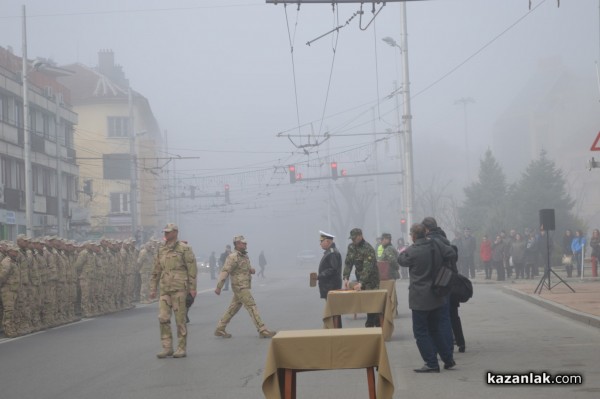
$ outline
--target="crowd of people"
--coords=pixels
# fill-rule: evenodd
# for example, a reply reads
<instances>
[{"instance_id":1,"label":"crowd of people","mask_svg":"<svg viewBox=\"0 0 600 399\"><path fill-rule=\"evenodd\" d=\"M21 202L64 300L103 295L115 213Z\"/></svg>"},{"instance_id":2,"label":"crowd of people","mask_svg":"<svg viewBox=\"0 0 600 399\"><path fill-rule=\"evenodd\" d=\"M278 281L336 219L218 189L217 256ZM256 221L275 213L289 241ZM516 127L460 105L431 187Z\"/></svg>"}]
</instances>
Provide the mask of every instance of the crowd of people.
<instances>
[{"instance_id":1,"label":"crowd of people","mask_svg":"<svg viewBox=\"0 0 600 399\"><path fill-rule=\"evenodd\" d=\"M525 228L522 234L514 229L510 230L508 235L503 231L499 232L492 242L486 234L482 238L479 251L479 258L482 266L485 271L485 279L491 279L494 271L499 282L507 279L532 279L540 275L540 269L543 273L549 259L551 267L555 267L557 261L554 255L554 240L549 239L545 230L541 229L537 231ZM575 269L577 277L581 277L583 261L587 245L585 236L581 230L572 231L566 230L560 243L561 263L565 268L567 276L571 278ZM600 255L600 234L598 229L594 229L589 244L591 250L592 270L592 275L597 277L597 260ZM472 252L462 245L463 237L456 239L459 255L459 267L461 274L474 278L474 273L469 275L464 265L465 257L469 262L473 259Z\"/></svg>"},{"instance_id":2,"label":"crowd of people","mask_svg":"<svg viewBox=\"0 0 600 399\"><path fill-rule=\"evenodd\" d=\"M137 301L148 302L148 289L153 262L158 246L158 241L149 241L138 250L133 239L123 240L104 239L79 243L54 236L35 238L19 235L15 243L4 241L0 242L0 313L2 317L2 329L6 337L14 337L72 322L84 317L92 317L129 308Z\"/></svg>"}]
</instances>

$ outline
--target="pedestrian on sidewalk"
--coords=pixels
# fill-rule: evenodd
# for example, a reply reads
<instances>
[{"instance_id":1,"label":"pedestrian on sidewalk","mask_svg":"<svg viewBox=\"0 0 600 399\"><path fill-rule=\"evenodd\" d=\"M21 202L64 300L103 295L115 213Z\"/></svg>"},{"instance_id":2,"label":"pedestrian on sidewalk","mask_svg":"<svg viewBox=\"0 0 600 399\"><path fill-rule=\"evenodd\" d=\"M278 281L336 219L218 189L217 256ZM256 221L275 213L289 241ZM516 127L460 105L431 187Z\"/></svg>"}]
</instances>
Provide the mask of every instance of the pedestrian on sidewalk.
<instances>
[{"instance_id":1,"label":"pedestrian on sidewalk","mask_svg":"<svg viewBox=\"0 0 600 399\"><path fill-rule=\"evenodd\" d=\"M573 258L577 273L577 277L581 277L582 271L583 259L586 242L586 238L583 236L583 232L580 230L576 230L575 235L572 241L571 248L573 252Z\"/></svg>"},{"instance_id":2,"label":"pedestrian on sidewalk","mask_svg":"<svg viewBox=\"0 0 600 399\"><path fill-rule=\"evenodd\" d=\"M600 231L597 229L593 229L592 236L590 240L590 246L592 249L591 255L592 267L592 277L598 277L597 265L598 267L598 259L600 256Z\"/></svg>"}]
</instances>

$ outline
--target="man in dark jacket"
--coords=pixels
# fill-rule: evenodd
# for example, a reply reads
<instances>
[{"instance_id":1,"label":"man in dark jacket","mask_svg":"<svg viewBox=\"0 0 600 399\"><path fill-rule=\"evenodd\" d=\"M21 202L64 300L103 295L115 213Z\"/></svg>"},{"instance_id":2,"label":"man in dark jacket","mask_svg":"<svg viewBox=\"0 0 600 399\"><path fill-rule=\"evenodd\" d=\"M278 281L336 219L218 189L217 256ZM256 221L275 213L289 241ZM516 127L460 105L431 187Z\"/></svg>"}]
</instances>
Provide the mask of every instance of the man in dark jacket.
<instances>
[{"instance_id":1,"label":"man in dark jacket","mask_svg":"<svg viewBox=\"0 0 600 399\"><path fill-rule=\"evenodd\" d=\"M341 255L337 249L334 241L334 235L320 231L320 246L324 251L323 256L320 262L318 272L318 280L320 295L321 298L326 299L329 291L340 289L342 285L342 266Z\"/></svg>"},{"instance_id":2,"label":"man in dark jacket","mask_svg":"<svg viewBox=\"0 0 600 399\"><path fill-rule=\"evenodd\" d=\"M419 373L440 371L437 356L438 352L443 361L445 369L451 369L456 365L453 359L452 346L452 334L449 317L448 298L436 296L431 289L433 275L432 266L441 264L444 259L455 259L456 253L437 229L437 224L433 218L427 218L423 221L427 223L432 236L440 235L440 239L426 237L427 230L423 224L415 224L411 227L410 234L414 243L398 256L399 265L410 268L409 299L409 307L412 311L413 327L413 333L420 353L425 363L424 367L413 370Z\"/></svg>"}]
</instances>

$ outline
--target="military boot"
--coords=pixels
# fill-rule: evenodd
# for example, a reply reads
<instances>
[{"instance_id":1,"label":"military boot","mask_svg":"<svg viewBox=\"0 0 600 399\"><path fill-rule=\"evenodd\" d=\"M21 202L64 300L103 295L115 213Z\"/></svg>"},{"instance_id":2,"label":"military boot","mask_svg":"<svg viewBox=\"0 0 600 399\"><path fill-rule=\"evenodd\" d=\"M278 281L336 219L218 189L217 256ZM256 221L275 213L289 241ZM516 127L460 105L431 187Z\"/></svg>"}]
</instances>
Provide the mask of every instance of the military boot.
<instances>
[{"instance_id":1,"label":"military boot","mask_svg":"<svg viewBox=\"0 0 600 399\"><path fill-rule=\"evenodd\" d=\"M178 345L177 349L173 355L174 358L181 358L186 357L187 336L180 336L178 340Z\"/></svg>"},{"instance_id":2,"label":"military boot","mask_svg":"<svg viewBox=\"0 0 600 399\"><path fill-rule=\"evenodd\" d=\"M158 357L156 358L162 359L174 355L173 349L171 348L163 348L163 350L156 355Z\"/></svg>"},{"instance_id":3,"label":"military boot","mask_svg":"<svg viewBox=\"0 0 600 399\"><path fill-rule=\"evenodd\" d=\"M265 328L260 331L259 332L259 337L262 338L272 338L276 333L275 331L271 331L266 328Z\"/></svg>"},{"instance_id":4,"label":"military boot","mask_svg":"<svg viewBox=\"0 0 600 399\"><path fill-rule=\"evenodd\" d=\"M173 351L172 347L173 347L172 343L172 339L170 337L168 338L164 337L166 338L161 339L163 350L156 355L159 359L165 358L173 355Z\"/></svg>"},{"instance_id":5,"label":"military boot","mask_svg":"<svg viewBox=\"0 0 600 399\"><path fill-rule=\"evenodd\" d=\"M232 335L226 332L224 328L217 328L214 333L215 336L220 337L227 338L231 338L232 336Z\"/></svg>"},{"instance_id":6,"label":"military boot","mask_svg":"<svg viewBox=\"0 0 600 399\"><path fill-rule=\"evenodd\" d=\"M173 358L182 358L186 357L186 350L183 348L179 347L173 354Z\"/></svg>"}]
</instances>

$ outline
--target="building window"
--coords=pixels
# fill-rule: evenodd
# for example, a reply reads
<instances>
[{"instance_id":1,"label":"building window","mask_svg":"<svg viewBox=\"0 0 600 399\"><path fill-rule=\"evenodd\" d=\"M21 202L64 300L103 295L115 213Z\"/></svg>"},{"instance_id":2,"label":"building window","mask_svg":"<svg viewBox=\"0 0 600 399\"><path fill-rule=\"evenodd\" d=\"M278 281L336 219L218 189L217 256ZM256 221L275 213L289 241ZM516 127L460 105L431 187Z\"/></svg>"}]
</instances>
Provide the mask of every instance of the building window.
<instances>
[{"instance_id":1,"label":"building window","mask_svg":"<svg viewBox=\"0 0 600 399\"><path fill-rule=\"evenodd\" d=\"M110 115L107 119L108 127L107 131L108 133L108 137L119 138L125 138L129 137L129 117L110 117Z\"/></svg>"},{"instance_id":2,"label":"building window","mask_svg":"<svg viewBox=\"0 0 600 399\"><path fill-rule=\"evenodd\" d=\"M130 213L129 193L110 193L110 213Z\"/></svg>"}]
</instances>

